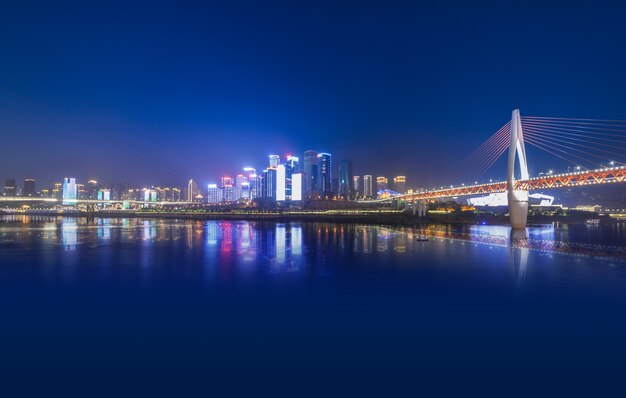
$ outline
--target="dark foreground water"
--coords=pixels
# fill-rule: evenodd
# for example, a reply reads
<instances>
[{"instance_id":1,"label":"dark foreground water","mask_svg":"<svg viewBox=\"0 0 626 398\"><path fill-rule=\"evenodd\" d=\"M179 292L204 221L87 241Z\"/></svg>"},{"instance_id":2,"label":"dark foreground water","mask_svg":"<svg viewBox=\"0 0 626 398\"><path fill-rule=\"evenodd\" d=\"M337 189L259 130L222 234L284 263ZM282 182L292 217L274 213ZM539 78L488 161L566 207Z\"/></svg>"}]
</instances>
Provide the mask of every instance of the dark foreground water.
<instances>
[{"instance_id":1,"label":"dark foreground water","mask_svg":"<svg viewBox=\"0 0 626 398\"><path fill-rule=\"evenodd\" d=\"M626 240L625 224L541 226L511 237L508 228L484 226L431 226L426 231L376 226L318 223L270 223L117 219L66 219L5 216L0 221L0 391L47 396L74 393L84 396L192 396L304 396L361 396L474 395L482 392L500 396L574 394L604 396L610 391L621 397L626 383Z\"/></svg>"}]
</instances>

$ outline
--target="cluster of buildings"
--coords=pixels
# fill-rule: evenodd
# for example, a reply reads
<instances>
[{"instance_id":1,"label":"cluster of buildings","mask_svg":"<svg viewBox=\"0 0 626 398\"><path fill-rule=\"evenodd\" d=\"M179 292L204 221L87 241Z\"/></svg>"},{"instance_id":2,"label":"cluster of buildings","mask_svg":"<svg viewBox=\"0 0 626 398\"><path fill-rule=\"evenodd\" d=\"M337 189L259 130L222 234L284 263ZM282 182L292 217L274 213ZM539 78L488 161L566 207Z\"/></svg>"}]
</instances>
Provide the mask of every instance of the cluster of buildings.
<instances>
[{"instance_id":1,"label":"cluster of buildings","mask_svg":"<svg viewBox=\"0 0 626 398\"><path fill-rule=\"evenodd\" d=\"M297 205L303 201L324 199L331 200L349 200L374 199L407 192L406 176L397 176L390 181L384 176L358 175L354 173L352 160L345 159L340 162L337 175L333 175L333 165L331 153L309 150L304 152L303 157L270 155L266 167L259 169L252 167L245 167L233 176L223 176L217 181L204 186L192 179L183 187L133 187L128 184L102 184L93 179L81 184L74 178L67 178L49 187L37 190L36 181L31 178L25 179L22 186L18 186L15 179L5 179L3 196L53 198L67 202L82 200L205 203L214 204L244 203L253 201L263 204Z\"/></svg>"},{"instance_id":2,"label":"cluster of buildings","mask_svg":"<svg viewBox=\"0 0 626 398\"><path fill-rule=\"evenodd\" d=\"M267 166L261 170L246 166L235 177L227 176L222 177L219 182L208 184L205 201L212 204L254 200L270 203L297 203L304 200L329 199L357 200L362 199L373 199L382 196L406 192L406 176L394 177L392 187L386 177L367 175L354 175L352 160L344 159L340 163L338 176L333 176L332 154L307 150L302 158L290 154L282 158L278 155L269 155ZM187 190L189 201L203 201L204 197L194 181L190 179Z\"/></svg>"}]
</instances>

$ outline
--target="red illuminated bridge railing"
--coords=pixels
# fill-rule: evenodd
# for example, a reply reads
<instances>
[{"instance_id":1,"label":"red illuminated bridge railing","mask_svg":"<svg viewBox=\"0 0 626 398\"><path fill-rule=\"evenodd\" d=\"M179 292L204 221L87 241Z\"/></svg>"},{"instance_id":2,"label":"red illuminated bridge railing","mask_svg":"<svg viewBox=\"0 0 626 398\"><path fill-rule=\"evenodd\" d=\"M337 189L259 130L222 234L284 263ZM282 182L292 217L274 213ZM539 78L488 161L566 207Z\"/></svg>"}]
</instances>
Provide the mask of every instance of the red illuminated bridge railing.
<instances>
[{"instance_id":1,"label":"red illuminated bridge railing","mask_svg":"<svg viewBox=\"0 0 626 398\"><path fill-rule=\"evenodd\" d=\"M591 185L615 183L621 183L626 182L626 166L602 169L581 171L578 172L543 176L526 180L519 180L515 182L515 190L531 190L586 186ZM408 200L425 200L460 196L487 195L493 193L505 192L507 188L507 182L496 182L493 183L455 187L412 194L403 195L400 198Z\"/></svg>"}]
</instances>

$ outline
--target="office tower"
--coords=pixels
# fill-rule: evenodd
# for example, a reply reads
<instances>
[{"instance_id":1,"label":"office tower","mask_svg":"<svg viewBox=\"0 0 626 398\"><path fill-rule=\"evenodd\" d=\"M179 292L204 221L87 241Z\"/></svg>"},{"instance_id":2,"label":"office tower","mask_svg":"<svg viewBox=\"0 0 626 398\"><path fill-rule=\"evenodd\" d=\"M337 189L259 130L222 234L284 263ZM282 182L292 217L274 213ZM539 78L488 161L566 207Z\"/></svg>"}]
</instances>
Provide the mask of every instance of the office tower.
<instances>
[{"instance_id":1,"label":"office tower","mask_svg":"<svg viewBox=\"0 0 626 398\"><path fill-rule=\"evenodd\" d=\"M291 180L292 184L291 189L291 200L294 201L302 201L303 191L302 183L303 179L303 174L301 173L294 173Z\"/></svg>"},{"instance_id":2,"label":"office tower","mask_svg":"<svg viewBox=\"0 0 626 398\"><path fill-rule=\"evenodd\" d=\"M331 183L332 179L331 174L331 155L328 153L321 153L317 155L318 164L317 177L317 183L316 181L318 192L323 196L332 196L332 190Z\"/></svg>"},{"instance_id":3,"label":"office tower","mask_svg":"<svg viewBox=\"0 0 626 398\"><path fill-rule=\"evenodd\" d=\"M377 177L376 182L377 187L376 188L378 191L388 189L388 179L385 177Z\"/></svg>"},{"instance_id":4,"label":"office tower","mask_svg":"<svg viewBox=\"0 0 626 398\"><path fill-rule=\"evenodd\" d=\"M233 202L235 199L235 192L234 182L232 178L227 176L221 177L220 186L222 193L222 202Z\"/></svg>"},{"instance_id":5,"label":"office tower","mask_svg":"<svg viewBox=\"0 0 626 398\"><path fill-rule=\"evenodd\" d=\"M32 197L36 196L35 180L31 178L28 178L24 180L24 182L22 196L28 197Z\"/></svg>"},{"instance_id":6,"label":"office tower","mask_svg":"<svg viewBox=\"0 0 626 398\"><path fill-rule=\"evenodd\" d=\"M276 168L280 163L280 159L279 155L269 155L269 167L272 168Z\"/></svg>"},{"instance_id":7,"label":"office tower","mask_svg":"<svg viewBox=\"0 0 626 398\"><path fill-rule=\"evenodd\" d=\"M7 179L5 180L4 191L4 196L9 196L13 197L17 195L17 187L15 179Z\"/></svg>"},{"instance_id":8,"label":"office tower","mask_svg":"<svg viewBox=\"0 0 626 398\"><path fill-rule=\"evenodd\" d=\"M286 201L286 169L285 165L278 165L276 172L276 201Z\"/></svg>"},{"instance_id":9,"label":"office tower","mask_svg":"<svg viewBox=\"0 0 626 398\"><path fill-rule=\"evenodd\" d=\"M171 193L171 201L176 202L182 201L181 200L182 196L181 195L181 189L179 188L172 188Z\"/></svg>"},{"instance_id":10,"label":"office tower","mask_svg":"<svg viewBox=\"0 0 626 398\"><path fill-rule=\"evenodd\" d=\"M286 188L286 199L290 201L292 194L292 177L294 173L300 172L299 158L291 155L289 155L285 164L285 170L286 176L285 174L286 182L285 180Z\"/></svg>"},{"instance_id":11,"label":"office tower","mask_svg":"<svg viewBox=\"0 0 626 398\"><path fill-rule=\"evenodd\" d=\"M362 191L361 177L359 176L353 176L353 191L355 198L358 198L363 196Z\"/></svg>"},{"instance_id":12,"label":"office tower","mask_svg":"<svg viewBox=\"0 0 626 398\"><path fill-rule=\"evenodd\" d=\"M97 200L101 200L106 201L111 200L111 191L108 189L100 189L97 193L96 198Z\"/></svg>"},{"instance_id":13,"label":"office tower","mask_svg":"<svg viewBox=\"0 0 626 398\"><path fill-rule=\"evenodd\" d=\"M363 178L363 196L366 198L372 198L374 197L373 176L371 175L364 175Z\"/></svg>"},{"instance_id":14,"label":"office tower","mask_svg":"<svg viewBox=\"0 0 626 398\"><path fill-rule=\"evenodd\" d=\"M263 197L272 200L276 200L277 173L278 170L269 168L265 170L264 169L262 182L263 190Z\"/></svg>"},{"instance_id":15,"label":"office tower","mask_svg":"<svg viewBox=\"0 0 626 398\"><path fill-rule=\"evenodd\" d=\"M75 178L64 178L63 186L62 191L62 197L64 202L75 202L78 197L78 189Z\"/></svg>"},{"instance_id":16,"label":"office tower","mask_svg":"<svg viewBox=\"0 0 626 398\"><path fill-rule=\"evenodd\" d=\"M252 167L244 167L243 170L249 184L249 194L248 196L250 200L260 197L261 188L260 183L261 177L256 173L256 169Z\"/></svg>"},{"instance_id":17,"label":"office tower","mask_svg":"<svg viewBox=\"0 0 626 398\"><path fill-rule=\"evenodd\" d=\"M156 189L152 189L144 188L143 191L143 200L146 202L157 202L158 198Z\"/></svg>"},{"instance_id":18,"label":"office tower","mask_svg":"<svg viewBox=\"0 0 626 398\"><path fill-rule=\"evenodd\" d=\"M87 182L86 193L86 197L91 200L97 199L99 188L98 182L97 181L92 179Z\"/></svg>"},{"instance_id":19,"label":"office tower","mask_svg":"<svg viewBox=\"0 0 626 398\"><path fill-rule=\"evenodd\" d=\"M85 186L84 184L77 184L77 189L78 199L87 199L86 193Z\"/></svg>"},{"instance_id":20,"label":"office tower","mask_svg":"<svg viewBox=\"0 0 626 398\"><path fill-rule=\"evenodd\" d=\"M353 178L352 161L348 159L343 159L340 164L339 179L339 193L342 198L346 200L354 199Z\"/></svg>"},{"instance_id":21,"label":"office tower","mask_svg":"<svg viewBox=\"0 0 626 398\"><path fill-rule=\"evenodd\" d=\"M211 204L216 204L221 202L222 200L222 189L217 186L219 185L215 184L208 184L207 198L207 202Z\"/></svg>"},{"instance_id":22,"label":"office tower","mask_svg":"<svg viewBox=\"0 0 626 398\"><path fill-rule=\"evenodd\" d=\"M308 150L304 152L303 165L303 194L310 197L313 192L317 191L317 169L318 167L317 152L312 150Z\"/></svg>"},{"instance_id":23,"label":"office tower","mask_svg":"<svg viewBox=\"0 0 626 398\"><path fill-rule=\"evenodd\" d=\"M235 177L234 200L237 201L240 199L249 200L249 186L248 179L244 174L240 174Z\"/></svg>"},{"instance_id":24,"label":"office tower","mask_svg":"<svg viewBox=\"0 0 626 398\"><path fill-rule=\"evenodd\" d=\"M394 191L395 191L402 194L406 193L406 177L404 176L398 176L393 179L394 183Z\"/></svg>"},{"instance_id":25,"label":"office tower","mask_svg":"<svg viewBox=\"0 0 626 398\"><path fill-rule=\"evenodd\" d=\"M187 202L194 202L195 199L198 194L198 186L196 182L192 179L190 179L187 186Z\"/></svg>"}]
</instances>

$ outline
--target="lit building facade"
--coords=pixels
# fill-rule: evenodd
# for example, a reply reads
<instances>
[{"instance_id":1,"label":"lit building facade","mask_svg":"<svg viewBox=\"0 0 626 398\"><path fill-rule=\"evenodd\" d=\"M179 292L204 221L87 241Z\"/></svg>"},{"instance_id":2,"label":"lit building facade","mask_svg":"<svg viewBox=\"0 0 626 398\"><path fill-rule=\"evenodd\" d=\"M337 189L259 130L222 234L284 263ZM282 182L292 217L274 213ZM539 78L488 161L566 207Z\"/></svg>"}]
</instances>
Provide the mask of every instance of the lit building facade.
<instances>
[{"instance_id":1,"label":"lit building facade","mask_svg":"<svg viewBox=\"0 0 626 398\"><path fill-rule=\"evenodd\" d=\"M207 202L211 204L216 204L222 202L222 189L216 184L208 184L207 195Z\"/></svg>"},{"instance_id":2,"label":"lit building facade","mask_svg":"<svg viewBox=\"0 0 626 398\"><path fill-rule=\"evenodd\" d=\"M406 193L406 177L404 176L398 176L393 179L394 183L394 190L399 193L402 194Z\"/></svg>"},{"instance_id":3,"label":"lit building facade","mask_svg":"<svg viewBox=\"0 0 626 398\"><path fill-rule=\"evenodd\" d=\"M272 168L276 168L280 163L280 156L278 155L269 155L269 167Z\"/></svg>"},{"instance_id":4,"label":"lit building facade","mask_svg":"<svg viewBox=\"0 0 626 398\"><path fill-rule=\"evenodd\" d=\"M332 179L331 170L331 154L327 153L319 153L317 156L317 179L316 183L318 191L322 196L332 196L332 188L331 183Z\"/></svg>"},{"instance_id":5,"label":"lit building facade","mask_svg":"<svg viewBox=\"0 0 626 398\"><path fill-rule=\"evenodd\" d=\"M187 202L194 202L194 201L197 196L199 192L197 183L192 179L190 179L187 186Z\"/></svg>"},{"instance_id":6,"label":"lit building facade","mask_svg":"<svg viewBox=\"0 0 626 398\"><path fill-rule=\"evenodd\" d=\"M64 178L63 186L62 191L62 197L64 202L75 202L78 198L78 187L76 183L76 178Z\"/></svg>"},{"instance_id":7,"label":"lit building facade","mask_svg":"<svg viewBox=\"0 0 626 398\"><path fill-rule=\"evenodd\" d=\"M354 178L352 166L352 161L348 159L343 159L340 164L339 177L339 194L342 198L346 200L350 200L354 199L354 191L353 186L354 182Z\"/></svg>"},{"instance_id":8,"label":"lit building facade","mask_svg":"<svg viewBox=\"0 0 626 398\"><path fill-rule=\"evenodd\" d=\"M364 175L363 178L363 196L366 198L372 198L374 197L374 193L373 176L371 175Z\"/></svg>"},{"instance_id":9,"label":"lit building facade","mask_svg":"<svg viewBox=\"0 0 626 398\"><path fill-rule=\"evenodd\" d=\"M380 176L376 178L376 189L377 191L384 190L388 189L389 187L387 178L382 176Z\"/></svg>"},{"instance_id":10,"label":"lit building facade","mask_svg":"<svg viewBox=\"0 0 626 398\"><path fill-rule=\"evenodd\" d=\"M304 152L303 165L303 192L305 196L311 196L315 192L317 192L318 156L317 152L312 150L308 150Z\"/></svg>"},{"instance_id":11,"label":"lit building facade","mask_svg":"<svg viewBox=\"0 0 626 398\"><path fill-rule=\"evenodd\" d=\"M361 178L362 177L354 175L356 176L353 176L353 189L354 197L357 198L362 196L362 185Z\"/></svg>"}]
</instances>

